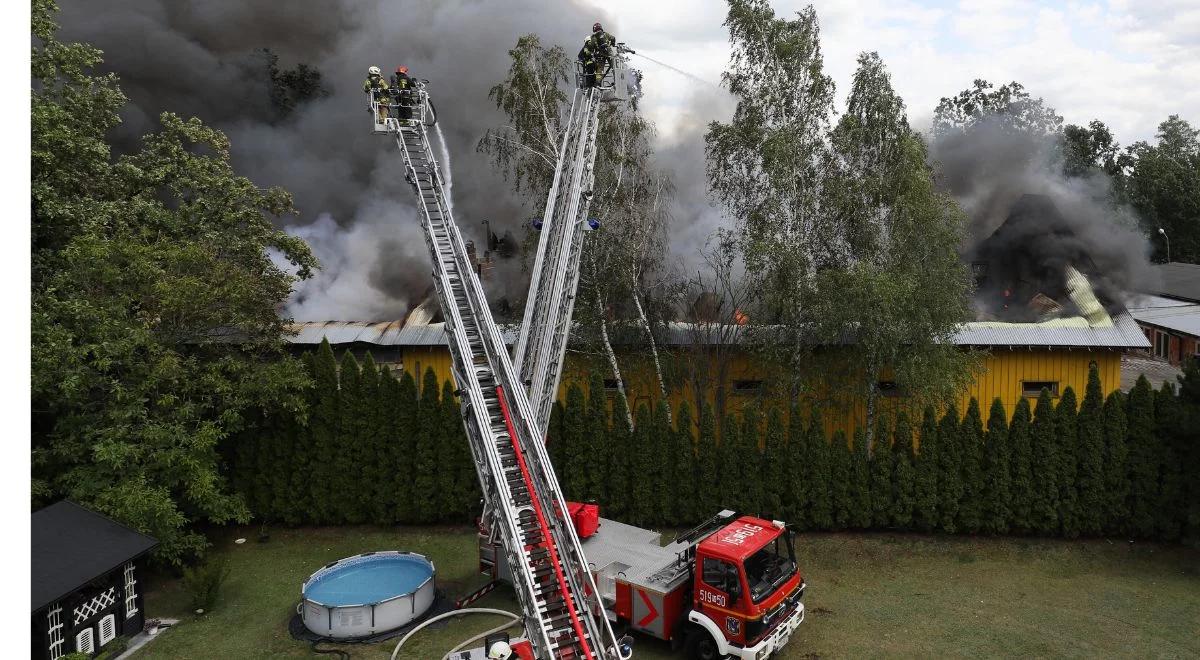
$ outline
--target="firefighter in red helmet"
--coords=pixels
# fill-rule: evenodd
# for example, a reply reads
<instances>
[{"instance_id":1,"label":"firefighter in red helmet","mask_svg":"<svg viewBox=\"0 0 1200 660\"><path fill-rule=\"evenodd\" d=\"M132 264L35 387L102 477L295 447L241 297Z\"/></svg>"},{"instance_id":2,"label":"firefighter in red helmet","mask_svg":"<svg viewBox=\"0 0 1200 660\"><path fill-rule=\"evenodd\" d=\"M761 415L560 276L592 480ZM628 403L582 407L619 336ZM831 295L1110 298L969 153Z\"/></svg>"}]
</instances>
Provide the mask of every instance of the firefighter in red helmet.
<instances>
[{"instance_id":1,"label":"firefighter in red helmet","mask_svg":"<svg viewBox=\"0 0 1200 660\"><path fill-rule=\"evenodd\" d=\"M408 67L404 65L396 66L395 71L390 80L392 93L398 112L398 119L402 122L412 121L412 110L415 102L411 93L412 81L408 74Z\"/></svg>"}]
</instances>

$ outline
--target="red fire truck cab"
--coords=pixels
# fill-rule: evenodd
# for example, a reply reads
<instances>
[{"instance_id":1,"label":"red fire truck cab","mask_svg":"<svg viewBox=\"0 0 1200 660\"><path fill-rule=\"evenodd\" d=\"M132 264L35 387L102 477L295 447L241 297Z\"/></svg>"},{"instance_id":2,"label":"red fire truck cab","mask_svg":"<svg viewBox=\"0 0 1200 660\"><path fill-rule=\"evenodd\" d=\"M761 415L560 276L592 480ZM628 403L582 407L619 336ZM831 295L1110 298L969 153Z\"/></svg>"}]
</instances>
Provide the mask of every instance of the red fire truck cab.
<instances>
[{"instance_id":1,"label":"red fire truck cab","mask_svg":"<svg viewBox=\"0 0 1200 660\"><path fill-rule=\"evenodd\" d=\"M710 660L729 657L745 660L763 660L785 645L805 616L802 599L806 585L795 560L793 534L780 522L724 511L663 546L658 533L600 517L597 531L581 541L605 609L604 615L619 625L687 647L689 657ZM506 561L495 562L500 549L484 535L480 535L481 568L502 580L509 580Z\"/></svg>"}]
</instances>

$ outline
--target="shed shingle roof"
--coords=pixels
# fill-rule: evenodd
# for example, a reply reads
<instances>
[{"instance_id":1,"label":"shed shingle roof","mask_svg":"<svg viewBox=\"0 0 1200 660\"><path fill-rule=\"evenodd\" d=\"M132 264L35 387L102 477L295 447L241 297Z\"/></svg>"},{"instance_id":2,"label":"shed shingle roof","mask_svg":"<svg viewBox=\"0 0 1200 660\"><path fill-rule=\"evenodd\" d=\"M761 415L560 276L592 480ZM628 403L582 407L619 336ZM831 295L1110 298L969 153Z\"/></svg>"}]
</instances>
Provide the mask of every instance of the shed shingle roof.
<instances>
[{"instance_id":1,"label":"shed shingle roof","mask_svg":"<svg viewBox=\"0 0 1200 660\"><path fill-rule=\"evenodd\" d=\"M156 540L69 501L64 500L33 513L31 525L31 580L32 612L36 612L93 580L142 555L157 545Z\"/></svg>"}]
</instances>

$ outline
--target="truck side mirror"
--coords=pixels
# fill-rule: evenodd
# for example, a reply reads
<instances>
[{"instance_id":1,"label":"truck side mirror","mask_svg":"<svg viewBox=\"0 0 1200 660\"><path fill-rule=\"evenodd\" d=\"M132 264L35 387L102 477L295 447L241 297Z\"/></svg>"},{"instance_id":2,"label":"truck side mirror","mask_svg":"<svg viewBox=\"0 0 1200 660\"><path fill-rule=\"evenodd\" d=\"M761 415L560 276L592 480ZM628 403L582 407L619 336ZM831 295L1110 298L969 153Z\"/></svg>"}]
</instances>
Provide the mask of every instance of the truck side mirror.
<instances>
[{"instance_id":1,"label":"truck side mirror","mask_svg":"<svg viewBox=\"0 0 1200 660\"><path fill-rule=\"evenodd\" d=\"M731 566L727 568L725 576L725 589L729 595L731 604L735 604L739 600L741 593L741 585L739 575L736 568Z\"/></svg>"}]
</instances>

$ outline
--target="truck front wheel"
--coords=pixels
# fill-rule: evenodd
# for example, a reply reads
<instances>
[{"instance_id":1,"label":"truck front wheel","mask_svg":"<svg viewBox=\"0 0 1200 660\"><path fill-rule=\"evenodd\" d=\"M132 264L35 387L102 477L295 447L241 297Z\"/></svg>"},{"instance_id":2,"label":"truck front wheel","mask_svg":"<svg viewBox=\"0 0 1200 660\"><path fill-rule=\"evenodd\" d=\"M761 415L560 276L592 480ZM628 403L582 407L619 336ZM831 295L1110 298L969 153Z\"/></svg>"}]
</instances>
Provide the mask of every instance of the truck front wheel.
<instances>
[{"instance_id":1,"label":"truck front wheel","mask_svg":"<svg viewBox=\"0 0 1200 660\"><path fill-rule=\"evenodd\" d=\"M717 643L706 630L698 627L692 627L687 633L686 651L687 657L692 660L721 660L728 657L719 653Z\"/></svg>"}]
</instances>

